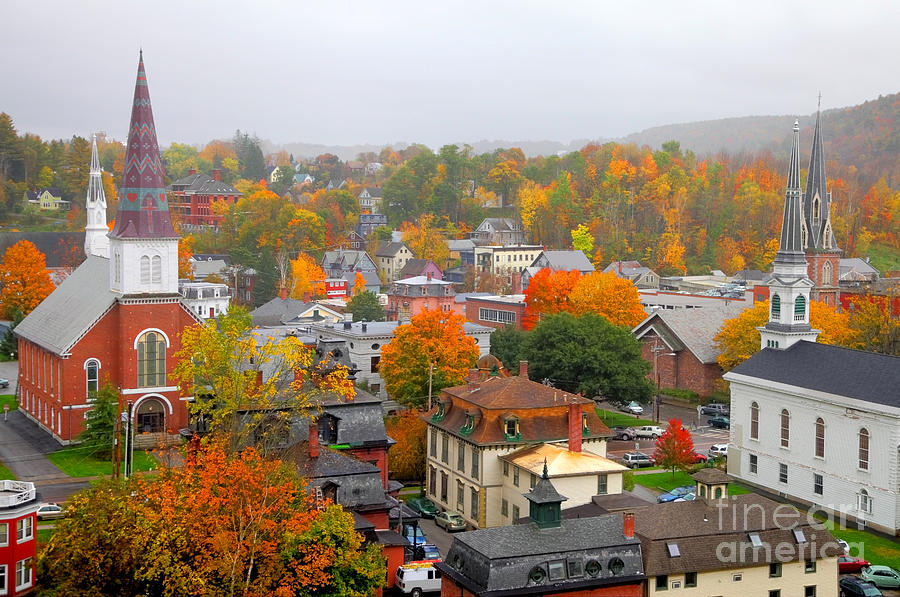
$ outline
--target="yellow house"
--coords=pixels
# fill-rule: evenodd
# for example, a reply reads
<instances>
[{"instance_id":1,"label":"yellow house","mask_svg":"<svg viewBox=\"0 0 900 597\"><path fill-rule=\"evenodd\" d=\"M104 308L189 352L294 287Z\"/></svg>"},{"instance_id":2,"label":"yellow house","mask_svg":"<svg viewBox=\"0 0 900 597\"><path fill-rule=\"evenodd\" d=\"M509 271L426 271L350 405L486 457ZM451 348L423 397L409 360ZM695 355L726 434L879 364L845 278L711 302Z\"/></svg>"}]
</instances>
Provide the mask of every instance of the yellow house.
<instances>
[{"instance_id":1,"label":"yellow house","mask_svg":"<svg viewBox=\"0 0 900 597\"><path fill-rule=\"evenodd\" d=\"M815 520L791 506L754 494L732 496L728 494L729 475L717 469L704 469L693 476L697 485L696 500L676 503L656 504L635 510L635 530L642 544L648 596L687 597L838 597L837 557L843 552L835 538Z\"/></svg>"}]
</instances>

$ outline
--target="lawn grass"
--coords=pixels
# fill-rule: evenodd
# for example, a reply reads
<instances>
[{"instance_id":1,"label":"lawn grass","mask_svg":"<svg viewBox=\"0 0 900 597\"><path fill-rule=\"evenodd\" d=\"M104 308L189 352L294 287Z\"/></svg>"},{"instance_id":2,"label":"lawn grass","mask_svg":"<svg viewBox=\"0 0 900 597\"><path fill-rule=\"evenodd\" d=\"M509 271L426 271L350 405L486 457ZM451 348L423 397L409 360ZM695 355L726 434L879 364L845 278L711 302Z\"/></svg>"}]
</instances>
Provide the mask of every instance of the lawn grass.
<instances>
[{"instance_id":1,"label":"lawn grass","mask_svg":"<svg viewBox=\"0 0 900 597\"><path fill-rule=\"evenodd\" d=\"M41 547L47 544L52 536L55 529L51 528L47 528L43 529L37 529L37 538L36 536L38 546Z\"/></svg>"},{"instance_id":2,"label":"lawn grass","mask_svg":"<svg viewBox=\"0 0 900 597\"><path fill-rule=\"evenodd\" d=\"M82 446L71 446L47 455L48 459L67 475L74 478L108 475L112 473L112 461L97 459ZM142 451L135 451L133 455L133 471L146 471L152 469L159 468L159 463L150 453Z\"/></svg>"},{"instance_id":3,"label":"lawn grass","mask_svg":"<svg viewBox=\"0 0 900 597\"><path fill-rule=\"evenodd\" d=\"M636 418L629 414L606 410L598 408L596 410L597 414L608 427L630 427L650 425L656 425L655 421Z\"/></svg>"},{"instance_id":4,"label":"lawn grass","mask_svg":"<svg viewBox=\"0 0 900 597\"><path fill-rule=\"evenodd\" d=\"M14 395L10 394L6 394L4 395L0 395L0 412L2 412L4 405L9 405L9 409L10 411L18 409L18 403Z\"/></svg>"},{"instance_id":5,"label":"lawn grass","mask_svg":"<svg viewBox=\"0 0 900 597\"><path fill-rule=\"evenodd\" d=\"M840 524L836 525L834 520L827 520L825 525L835 537L847 541L850 547L850 555L868 560L871 564L894 565L900 561L900 543L885 537L870 532L857 529L854 522L846 521L846 528L840 528ZM817 516L821 521L825 517Z\"/></svg>"},{"instance_id":6,"label":"lawn grass","mask_svg":"<svg viewBox=\"0 0 900 597\"><path fill-rule=\"evenodd\" d=\"M16 478L11 471L0 461L0 480L13 480Z\"/></svg>"},{"instance_id":7,"label":"lawn grass","mask_svg":"<svg viewBox=\"0 0 900 597\"><path fill-rule=\"evenodd\" d=\"M670 471L646 474L640 474L634 475L634 482L645 487L662 492L668 492L677 487L696 484L694 480L691 476L694 473L676 470L674 474ZM751 490L737 483L729 483L728 490L730 495L739 495L751 493Z\"/></svg>"}]
</instances>

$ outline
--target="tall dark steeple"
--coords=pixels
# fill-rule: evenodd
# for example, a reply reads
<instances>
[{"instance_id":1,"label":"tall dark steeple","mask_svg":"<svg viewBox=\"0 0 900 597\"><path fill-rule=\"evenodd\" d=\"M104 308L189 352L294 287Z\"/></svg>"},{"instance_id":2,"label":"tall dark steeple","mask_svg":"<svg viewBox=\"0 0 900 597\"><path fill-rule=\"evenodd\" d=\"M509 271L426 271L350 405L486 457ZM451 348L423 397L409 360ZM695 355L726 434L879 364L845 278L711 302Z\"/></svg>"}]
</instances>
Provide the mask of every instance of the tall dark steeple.
<instances>
[{"instance_id":1,"label":"tall dark steeple","mask_svg":"<svg viewBox=\"0 0 900 597\"><path fill-rule=\"evenodd\" d=\"M770 289L770 317L765 326L759 328L762 348L785 349L800 340L816 341L819 331L812 329L809 323L809 309L810 291L813 285L808 276L807 260L803 248L802 233L803 229L802 192L800 188L799 151L799 122L795 121L785 196L784 209L780 246L773 265L773 275L768 284Z\"/></svg>"},{"instance_id":2,"label":"tall dark steeple","mask_svg":"<svg viewBox=\"0 0 900 597\"><path fill-rule=\"evenodd\" d=\"M122 185L115 226L110 236L121 238L179 238L170 221L164 178L164 172L160 156L150 99L148 84L141 52L135 86Z\"/></svg>"},{"instance_id":3,"label":"tall dark steeple","mask_svg":"<svg viewBox=\"0 0 900 597\"><path fill-rule=\"evenodd\" d=\"M821 113L819 108L817 113L811 153L805 191L803 198L803 207L805 230L804 250L811 251L835 251L839 249L835 244L830 219L831 196L826 187L825 159L821 127Z\"/></svg>"}]
</instances>

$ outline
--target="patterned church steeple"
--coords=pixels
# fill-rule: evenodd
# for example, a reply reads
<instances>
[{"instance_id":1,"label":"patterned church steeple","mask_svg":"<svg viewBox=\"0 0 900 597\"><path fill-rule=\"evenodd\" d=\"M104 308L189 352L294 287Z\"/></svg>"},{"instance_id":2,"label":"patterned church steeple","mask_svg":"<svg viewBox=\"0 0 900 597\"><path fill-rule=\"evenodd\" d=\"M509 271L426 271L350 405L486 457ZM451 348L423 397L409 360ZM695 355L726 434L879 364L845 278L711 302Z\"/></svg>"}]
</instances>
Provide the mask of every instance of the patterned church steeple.
<instances>
[{"instance_id":1,"label":"patterned church steeple","mask_svg":"<svg viewBox=\"0 0 900 597\"><path fill-rule=\"evenodd\" d=\"M759 328L762 348L785 349L800 340L816 341L819 331L812 329L809 323L809 309L810 291L813 285L808 276L806 256L803 249L802 232L803 228L802 193L800 187L799 148L799 122L794 121L792 145L784 207L784 212L779 250L774 261L773 276L769 282L770 294L770 316L766 325Z\"/></svg>"},{"instance_id":2,"label":"patterned church steeple","mask_svg":"<svg viewBox=\"0 0 900 597\"><path fill-rule=\"evenodd\" d=\"M92 143L92 152L89 183L86 198L86 220L84 251L87 256L94 255L109 258L109 248L108 229L106 221L106 214L107 204L102 182L102 172L99 161L95 134Z\"/></svg>"},{"instance_id":3,"label":"patterned church steeple","mask_svg":"<svg viewBox=\"0 0 900 597\"><path fill-rule=\"evenodd\" d=\"M115 226L110 235L110 291L126 296L166 295L173 296L178 293L178 236L171 223L164 182L164 174L159 151L143 59L141 54L134 93L123 177Z\"/></svg>"},{"instance_id":4,"label":"patterned church steeple","mask_svg":"<svg viewBox=\"0 0 900 597\"><path fill-rule=\"evenodd\" d=\"M152 111L146 74L141 52L135 86L122 185L115 226L110 236L122 238L178 238L170 220L164 180L164 172L161 161Z\"/></svg>"}]
</instances>

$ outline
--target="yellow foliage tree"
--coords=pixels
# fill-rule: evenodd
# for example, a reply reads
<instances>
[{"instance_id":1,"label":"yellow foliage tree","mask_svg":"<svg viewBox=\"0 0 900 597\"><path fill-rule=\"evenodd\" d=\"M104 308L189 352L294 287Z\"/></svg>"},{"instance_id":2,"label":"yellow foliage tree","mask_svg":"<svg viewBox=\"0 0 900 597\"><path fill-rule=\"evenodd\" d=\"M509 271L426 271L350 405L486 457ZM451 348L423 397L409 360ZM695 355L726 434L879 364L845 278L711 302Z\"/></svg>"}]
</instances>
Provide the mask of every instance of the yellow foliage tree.
<instances>
[{"instance_id":1,"label":"yellow foliage tree","mask_svg":"<svg viewBox=\"0 0 900 597\"><path fill-rule=\"evenodd\" d=\"M449 257L449 249L443 231L434 225L435 216L431 214L422 214L415 223L405 222L401 224L401 231L403 235L403 240L418 259L430 259L443 268Z\"/></svg>"},{"instance_id":2,"label":"yellow foliage tree","mask_svg":"<svg viewBox=\"0 0 900 597\"><path fill-rule=\"evenodd\" d=\"M325 271L314 261L312 257L305 253L300 253L297 258L291 261L291 286L290 297L297 299L312 298L325 296L325 286L324 282L327 276Z\"/></svg>"},{"instance_id":3,"label":"yellow foliage tree","mask_svg":"<svg viewBox=\"0 0 900 597\"><path fill-rule=\"evenodd\" d=\"M614 325L634 327L647 317L642 307L637 289L630 280L618 278L614 273L595 272L578 278L568 297L570 311L577 316L587 313L592 313L603 316Z\"/></svg>"},{"instance_id":4,"label":"yellow foliage tree","mask_svg":"<svg viewBox=\"0 0 900 597\"><path fill-rule=\"evenodd\" d=\"M549 208L548 198L545 188L531 181L526 181L520 187L518 191L519 212L524 228L532 242L540 242L544 239L545 227L540 216L545 213Z\"/></svg>"}]
</instances>

